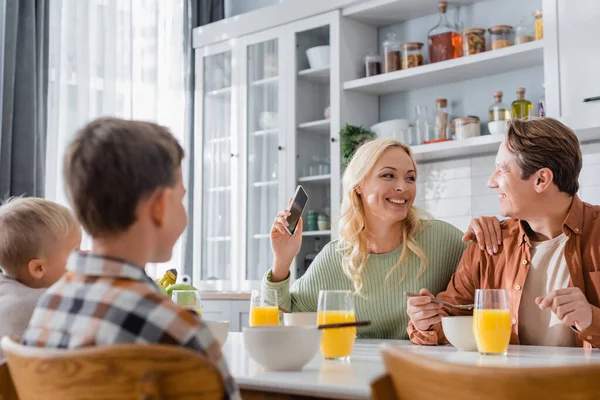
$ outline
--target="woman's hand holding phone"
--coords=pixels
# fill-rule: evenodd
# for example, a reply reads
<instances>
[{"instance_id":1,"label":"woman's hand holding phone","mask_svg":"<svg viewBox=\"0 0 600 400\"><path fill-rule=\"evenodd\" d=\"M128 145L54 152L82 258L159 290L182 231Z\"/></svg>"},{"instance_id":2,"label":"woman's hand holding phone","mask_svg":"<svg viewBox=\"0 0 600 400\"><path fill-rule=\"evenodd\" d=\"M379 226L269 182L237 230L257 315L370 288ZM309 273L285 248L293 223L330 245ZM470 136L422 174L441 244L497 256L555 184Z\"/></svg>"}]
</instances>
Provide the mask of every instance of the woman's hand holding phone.
<instances>
[{"instance_id":1,"label":"woman's hand holding phone","mask_svg":"<svg viewBox=\"0 0 600 400\"><path fill-rule=\"evenodd\" d=\"M288 225L286 219L291 213L287 209L279 212L274 221L270 234L272 250L274 254L274 259L271 278L272 282L277 282L285 280L289 274L291 264L294 258L300 251L302 240L303 221L301 217L293 235L290 235L286 229Z\"/></svg>"}]
</instances>

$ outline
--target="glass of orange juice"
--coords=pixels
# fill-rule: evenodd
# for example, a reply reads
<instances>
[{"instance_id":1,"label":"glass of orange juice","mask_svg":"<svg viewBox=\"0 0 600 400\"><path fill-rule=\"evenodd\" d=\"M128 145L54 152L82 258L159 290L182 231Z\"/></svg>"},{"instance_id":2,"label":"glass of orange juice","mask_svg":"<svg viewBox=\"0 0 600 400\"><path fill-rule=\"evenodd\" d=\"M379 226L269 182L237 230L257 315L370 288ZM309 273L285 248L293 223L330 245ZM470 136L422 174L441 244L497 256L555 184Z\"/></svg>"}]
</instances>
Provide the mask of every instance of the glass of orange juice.
<instances>
[{"instance_id":1,"label":"glass of orange juice","mask_svg":"<svg viewBox=\"0 0 600 400\"><path fill-rule=\"evenodd\" d=\"M510 340L512 328L511 320L508 305L508 296L506 290L502 289L477 289L475 295L475 304L473 330L478 350L483 355L506 355Z\"/></svg>"},{"instance_id":2,"label":"glass of orange juice","mask_svg":"<svg viewBox=\"0 0 600 400\"><path fill-rule=\"evenodd\" d=\"M201 296L199 290L176 290L172 292L172 298L173 302L183 307L188 308L192 310L198 314L201 319L202 317L202 311Z\"/></svg>"},{"instance_id":3,"label":"glass of orange juice","mask_svg":"<svg viewBox=\"0 0 600 400\"><path fill-rule=\"evenodd\" d=\"M356 322L353 296L350 291L339 291L321 290L319 294L317 319L318 325L333 324ZM321 347L321 351L325 359L349 361L356 335L356 327L349 327L343 328L324 329L322 332Z\"/></svg>"},{"instance_id":4,"label":"glass of orange juice","mask_svg":"<svg viewBox=\"0 0 600 400\"><path fill-rule=\"evenodd\" d=\"M252 290L251 297L250 311L249 324L251 327L260 326L279 325L279 314L277 296L276 290L270 289L264 289L260 290Z\"/></svg>"}]
</instances>

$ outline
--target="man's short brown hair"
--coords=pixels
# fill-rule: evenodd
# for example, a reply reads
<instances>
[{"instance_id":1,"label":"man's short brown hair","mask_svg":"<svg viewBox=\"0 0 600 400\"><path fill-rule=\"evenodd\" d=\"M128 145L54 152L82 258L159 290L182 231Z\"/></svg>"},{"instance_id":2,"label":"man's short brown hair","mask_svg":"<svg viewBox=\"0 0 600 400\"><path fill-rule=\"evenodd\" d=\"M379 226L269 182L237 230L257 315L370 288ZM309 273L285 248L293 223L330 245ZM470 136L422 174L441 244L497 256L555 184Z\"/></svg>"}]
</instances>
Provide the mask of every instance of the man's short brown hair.
<instances>
[{"instance_id":1,"label":"man's short brown hair","mask_svg":"<svg viewBox=\"0 0 600 400\"><path fill-rule=\"evenodd\" d=\"M572 130L557 120L545 117L528 120L516 119L509 121L506 137L506 145L509 151L517 157L517 163L521 169L521 179L527 179L537 171L543 168L549 168L554 175L553 182L558 186L559 190L573 196L579 191L579 177L582 167L582 156L578 138Z\"/></svg>"},{"instance_id":2,"label":"man's short brown hair","mask_svg":"<svg viewBox=\"0 0 600 400\"><path fill-rule=\"evenodd\" d=\"M78 131L75 138L66 151L63 169L67 192L76 215L86 231L94 238L126 231L135 221L137 208L142 200L158 189L172 187L177 183L179 170L184 154L183 149L167 128L150 122L126 120L115 118L100 118L89 123Z\"/></svg>"},{"instance_id":3,"label":"man's short brown hair","mask_svg":"<svg viewBox=\"0 0 600 400\"><path fill-rule=\"evenodd\" d=\"M12 198L3 203L0 207L0 265L5 273L13 277L19 277L23 273L21 269L26 267L31 260L48 256L61 240L66 239L71 233L81 229L75 218L69 209L57 203L40 198Z\"/></svg>"}]
</instances>

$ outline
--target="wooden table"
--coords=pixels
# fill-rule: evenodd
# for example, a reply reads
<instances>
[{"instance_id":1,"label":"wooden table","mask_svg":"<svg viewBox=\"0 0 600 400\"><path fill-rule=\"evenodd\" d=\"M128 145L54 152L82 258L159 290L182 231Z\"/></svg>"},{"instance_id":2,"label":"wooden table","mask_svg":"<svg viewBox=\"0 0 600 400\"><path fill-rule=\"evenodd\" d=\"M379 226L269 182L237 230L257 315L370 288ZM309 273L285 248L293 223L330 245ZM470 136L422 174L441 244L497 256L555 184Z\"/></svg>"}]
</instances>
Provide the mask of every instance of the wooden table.
<instances>
[{"instance_id":1,"label":"wooden table","mask_svg":"<svg viewBox=\"0 0 600 400\"><path fill-rule=\"evenodd\" d=\"M507 357L481 356L476 352L461 352L450 346L416 346L406 341L358 340L354 346L351 363L323 360L319 353L302 371L292 372L283 372L267 371L250 359L244 347L241 333L230 333L223 350L232 374L242 390L244 399L304 399L313 397L335 399L369 399L371 395L371 381L385 373L379 347L383 343L393 343L410 351L450 362L463 363L485 366L503 366L520 367L570 365L590 363L600 363L600 351L595 349L543 347L539 346L510 346Z\"/></svg>"}]
</instances>

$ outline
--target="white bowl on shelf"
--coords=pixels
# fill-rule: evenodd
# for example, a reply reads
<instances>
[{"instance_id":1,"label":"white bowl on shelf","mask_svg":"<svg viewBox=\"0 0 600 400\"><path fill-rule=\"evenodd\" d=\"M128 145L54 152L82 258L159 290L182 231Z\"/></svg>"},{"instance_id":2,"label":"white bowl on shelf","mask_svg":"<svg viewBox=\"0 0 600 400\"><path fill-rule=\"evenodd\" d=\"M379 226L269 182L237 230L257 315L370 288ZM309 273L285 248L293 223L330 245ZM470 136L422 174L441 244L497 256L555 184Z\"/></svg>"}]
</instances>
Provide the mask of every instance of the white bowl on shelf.
<instances>
[{"instance_id":1,"label":"white bowl on shelf","mask_svg":"<svg viewBox=\"0 0 600 400\"><path fill-rule=\"evenodd\" d=\"M261 326L257 327L243 327L243 334L244 347L254 361L263 367L268 370L281 371L297 371L302 369L317 354L321 340L321 331L315 326Z\"/></svg>"},{"instance_id":2,"label":"white bowl on shelf","mask_svg":"<svg viewBox=\"0 0 600 400\"><path fill-rule=\"evenodd\" d=\"M508 120L503 120L499 121L492 121L488 122L488 129L491 135L504 135L506 131L506 129L508 125Z\"/></svg>"},{"instance_id":3,"label":"white bowl on shelf","mask_svg":"<svg viewBox=\"0 0 600 400\"><path fill-rule=\"evenodd\" d=\"M283 313L284 326L317 326L317 312L296 312L294 313Z\"/></svg>"},{"instance_id":4,"label":"white bowl on shelf","mask_svg":"<svg viewBox=\"0 0 600 400\"><path fill-rule=\"evenodd\" d=\"M324 46L318 46L310 48L306 51L306 53L309 63L311 69L320 69L325 68L330 66L330 46L326 45Z\"/></svg>"},{"instance_id":5,"label":"white bowl on shelf","mask_svg":"<svg viewBox=\"0 0 600 400\"><path fill-rule=\"evenodd\" d=\"M216 340L218 341L221 346L223 346L227 340L230 326L230 321L210 321L204 320L203 322L206 324Z\"/></svg>"},{"instance_id":6,"label":"white bowl on shelf","mask_svg":"<svg viewBox=\"0 0 600 400\"><path fill-rule=\"evenodd\" d=\"M407 140L406 141L409 127L409 121L405 119L395 119L381 122L372 126L370 129L372 131L377 135L377 138L392 138L403 142L409 144Z\"/></svg>"},{"instance_id":7,"label":"white bowl on shelf","mask_svg":"<svg viewBox=\"0 0 600 400\"><path fill-rule=\"evenodd\" d=\"M464 351L477 351L477 347L473 331L473 316L450 316L448 317L442 317L442 326L445 336L452 345L459 350Z\"/></svg>"}]
</instances>

